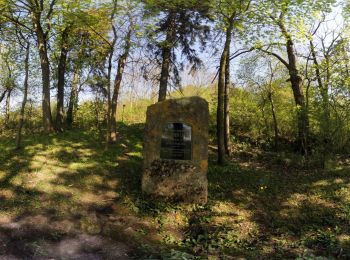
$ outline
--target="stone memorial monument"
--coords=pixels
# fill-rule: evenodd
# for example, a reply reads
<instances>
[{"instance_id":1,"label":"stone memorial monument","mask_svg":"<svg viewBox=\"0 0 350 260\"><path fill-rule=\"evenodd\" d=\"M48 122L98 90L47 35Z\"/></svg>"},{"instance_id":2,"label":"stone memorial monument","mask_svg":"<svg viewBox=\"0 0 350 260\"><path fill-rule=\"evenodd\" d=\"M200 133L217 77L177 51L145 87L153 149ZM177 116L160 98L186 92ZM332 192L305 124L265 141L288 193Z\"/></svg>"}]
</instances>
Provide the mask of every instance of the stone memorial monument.
<instances>
[{"instance_id":1,"label":"stone memorial monument","mask_svg":"<svg viewBox=\"0 0 350 260\"><path fill-rule=\"evenodd\" d=\"M199 97L186 97L188 98L172 99L157 103L148 107L144 141L144 168L142 180L142 189L144 193L153 197L173 201L193 203L207 203L207 191L208 145L208 122L209 118L208 103L203 99Z\"/></svg>"}]
</instances>

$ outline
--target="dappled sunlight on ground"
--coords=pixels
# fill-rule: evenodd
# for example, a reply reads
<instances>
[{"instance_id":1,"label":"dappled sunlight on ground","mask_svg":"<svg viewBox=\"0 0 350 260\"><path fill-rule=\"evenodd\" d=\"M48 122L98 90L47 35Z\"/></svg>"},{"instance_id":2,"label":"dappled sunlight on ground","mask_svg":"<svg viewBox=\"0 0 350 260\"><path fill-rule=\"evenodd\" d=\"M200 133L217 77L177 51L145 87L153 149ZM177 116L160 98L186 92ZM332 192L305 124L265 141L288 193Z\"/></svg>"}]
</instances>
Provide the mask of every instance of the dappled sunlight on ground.
<instances>
[{"instance_id":1,"label":"dappled sunlight on ground","mask_svg":"<svg viewBox=\"0 0 350 260\"><path fill-rule=\"evenodd\" d=\"M211 162L209 169L209 201L207 205L179 205L149 200L141 194L140 185L142 170L142 125L121 126L123 139L107 148L101 141L92 137L88 132L76 130L53 136L34 136L24 140L26 148L19 152L14 152L11 142L3 143L4 151L0 155L0 257L26 258L93 259L124 259L128 257L141 258L152 258L189 259L193 256L220 258L291 258L313 256L348 258L350 254L350 167L342 161L338 170L328 171L290 167L287 160L279 158L273 161L273 155L255 151L235 154L229 166L221 167Z\"/></svg>"},{"instance_id":2,"label":"dappled sunlight on ground","mask_svg":"<svg viewBox=\"0 0 350 260\"><path fill-rule=\"evenodd\" d=\"M36 140L30 139L25 140L26 148L18 153L10 151L1 161L0 184L1 211L0 218L0 241L7 246L0 247L0 254L25 258L52 256L62 258L87 259L84 257L106 258L119 254L119 258L125 258L133 243L126 245L122 238L120 243L107 234L120 233L128 228L129 221L125 218L123 225L119 225L118 229L113 231L113 223L119 222L112 218L120 213L125 214L126 210L119 210L123 207L129 210L127 206L123 206L123 199L120 195L121 176L128 173L119 174L118 165L118 158L124 156L122 152L126 148L117 144L106 150L99 141L82 132L78 131L46 138L38 136ZM128 149L133 151L134 159L127 162L139 166L141 158L136 156L138 148L134 147L141 141L141 137L134 137L134 143L130 143ZM114 247L118 250L113 253L109 251ZM15 239L17 244L10 247ZM94 246L87 245L89 240Z\"/></svg>"},{"instance_id":3,"label":"dappled sunlight on ground","mask_svg":"<svg viewBox=\"0 0 350 260\"><path fill-rule=\"evenodd\" d=\"M312 257L316 255L345 258L350 257L350 245L348 239L350 232L350 212L349 208L350 174L349 165L342 165L341 170L327 171L290 168L283 164L275 164L272 157L265 161L261 155L239 155L234 157L229 167L219 167L212 165L209 172L210 196L220 202L221 207L224 212L232 212L242 216L243 226L237 226L233 220L238 216L222 217L218 218L212 211L210 222L219 221L221 227L230 221L234 223L229 225L235 233L235 238L230 243L225 245L225 252L229 255L243 256L253 258L261 257L266 258L276 258ZM215 211L218 206L214 204L211 209ZM229 233L228 227L225 234ZM251 229L245 230L245 226ZM229 241L227 237L223 240Z\"/></svg>"}]
</instances>

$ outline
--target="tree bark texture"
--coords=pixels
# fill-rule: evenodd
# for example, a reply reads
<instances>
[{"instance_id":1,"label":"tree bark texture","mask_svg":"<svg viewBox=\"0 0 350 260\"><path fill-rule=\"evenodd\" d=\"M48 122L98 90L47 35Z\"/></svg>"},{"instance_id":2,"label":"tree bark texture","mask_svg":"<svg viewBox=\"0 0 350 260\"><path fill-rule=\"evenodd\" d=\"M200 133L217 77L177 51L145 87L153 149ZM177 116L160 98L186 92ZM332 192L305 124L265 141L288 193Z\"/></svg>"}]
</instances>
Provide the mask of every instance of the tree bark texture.
<instances>
[{"instance_id":1,"label":"tree bark texture","mask_svg":"<svg viewBox=\"0 0 350 260\"><path fill-rule=\"evenodd\" d=\"M321 122L321 126L324 132L325 138L330 137L328 136L330 116L329 105L329 99L327 81L325 85L323 83L321 75L320 67L318 62L314 45L312 41L310 41L310 47L313 60L315 67L316 78L317 80L318 85L322 100L323 114L323 122Z\"/></svg>"},{"instance_id":2,"label":"tree bark texture","mask_svg":"<svg viewBox=\"0 0 350 260\"><path fill-rule=\"evenodd\" d=\"M297 65L297 61L295 52L294 48L294 44L290 34L289 34L284 25L282 17L280 19L278 24L284 37L286 41L286 47L288 58L288 71L290 76L290 80L295 102L297 107L298 134L298 149L302 154L307 155L308 147L307 140L308 142L308 132L309 124L308 113L306 108L305 99L302 88L302 79L298 72Z\"/></svg>"},{"instance_id":3,"label":"tree bark texture","mask_svg":"<svg viewBox=\"0 0 350 260\"><path fill-rule=\"evenodd\" d=\"M22 130L24 123L25 105L26 107L28 92L28 88L29 68L29 60L30 48L30 44L28 41L26 48L25 68L25 74L24 83L23 88L24 86L24 91L22 103L20 113L20 117L19 119L17 132L16 139L16 149L20 149L21 148Z\"/></svg>"},{"instance_id":4,"label":"tree bark texture","mask_svg":"<svg viewBox=\"0 0 350 260\"><path fill-rule=\"evenodd\" d=\"M220 60L218 84L218 90L217 113L217 134L218 156L218 164L222 165L226 162L225 139L225 81L226 83L225 76L227 67L226 65L229 58L229 52L233 27L233 22L229 24L226 33L226 38L224 48ZM231 19L229 20L233 20L232 16Z\"/></svg>"},{"instance_id":5,"label":"tree bark texture","mask_svg":"<svg viewBox=\"0 0 350 260\"><path fill-rule=\"evenodd\" d=\"M230 110L229 103L229 98L230 78L230 50L229 48L228 52L225 69L225 91L224 96L225 94L224 103L224 116L225 120L224 129L225 133L224 138L225 152L227 156L229 156L231 151L230 132L230 121L229 108Z\"/></svg>"},{"instance_id":6,"label":"tree bark texture","mask_svg":"<svg viewBox=\"0 0 350 260\"><path fill-rule=\"evenodd\" d=\"M58 67L58 71L57 92L57 100L56 121L56 127L57 131L63 131L64 119L64 98L65 76L66 68L68 49L67 45L68 43L68 32L70 31L66 27L62 33L61 44L61 50Z\"/></svg>"},{"instance_id":7,"label":"tree bark texture","mask_svg":"<svg viewBox=\"0 0 350 260\"><path fill-rule=\"evenodd\" d=\"M41 25L40 18L41 12L36 12L33 16L33 21L37 38L37 43L39 52L40 62L42 74L42 105L43 125L45 133L49 133L53 131L52 117L51 113L50 94L50 71L48 54L47 45L47 36L43 29Z\"/></svg>"},{"instance_id":8,"label":"tree bark texture","mask_svg":"<svg viewBox=\"0 0 350 260\"><path fill-rule=\"evenodd\" d=\"M76 65L76 67L74 71L73 80L71 86L70 96L69 101L67 112L66 122L68 127L71 128L74 122L74 112L76 109L78 101L78 87L80 79L80 74L79 76L80 70L79 65Z\"/></svg>"},{"instance_id":9,"label":"tree bark texture","mask_svg":"<svg viewBox=\"0 0 350 260\"><path fill-rule=\"evenodd\" d=\"M12 90L12 88L8 89L6 98L5 109L5 126L8 127L10 116L10 105Z\"/></svg>"},{"instance_id":10,"label":"tree bark texture","mask_svg":"<svg viewBox=\"0 0 350 260\"><path fill-rule=\"evenodd\" d=\"M161 43L163 44L162 49L162 62L160 80L159 87L159 91L158 102L162 101L166 99L168 82L170 70L171 62L171 55L173 47L176 37L176 24L175 26L176 18L176 13L172 11L168 13L167 25L167 29L166 38L165 42Z\"/></svg>"},{"instance_id":11,"label":"tree bark texture","mask_svg":"<svg viewBox=\"0 0 350 260\"><path fill-rule=\"evenodd\" d=\"M269 91L268 94L268 99L270 103L272 116L273 117L274 129L274 146L276 152L278 149L278 137L279 139L278 123L276 113L275 106L273 100L272 91Z\"/></svg>"},{"instance_id":12,"label":"tree bark texture","mask_svg":"<svg viewBox=\"0 0 350 260\"><path fill-rule=\"evenodd\" d=\"M125 46L123 54L119 57L117 71L114 83L113 93L111 103L111 118L110 127L111 125L110 133L110 137L111 141L115 142L117 138L117 107L119 94L124 70L126 63L127 58L128 58L131 46L132 25L131 24L125 40Z\"/></svg>"}]
</instances>

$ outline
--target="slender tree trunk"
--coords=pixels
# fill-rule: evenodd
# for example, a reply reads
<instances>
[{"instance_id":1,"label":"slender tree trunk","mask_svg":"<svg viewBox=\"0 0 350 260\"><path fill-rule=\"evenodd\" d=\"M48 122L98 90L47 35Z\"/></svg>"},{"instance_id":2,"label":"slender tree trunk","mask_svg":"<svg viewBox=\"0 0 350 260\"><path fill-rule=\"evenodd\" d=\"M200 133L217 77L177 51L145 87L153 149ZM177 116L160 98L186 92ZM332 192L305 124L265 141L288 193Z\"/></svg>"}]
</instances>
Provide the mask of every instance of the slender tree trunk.
<instances>
[{"instance_id":1,"label":"slender tree trunk","mask_svg":"<svg viewBox=\"0 0 350 260\"><path fill-rule=\"evenodd\" d=\"M70 129L72 127L74 120L74 112L76 108L78 99L78 87L80 79L80 74L79 76L80 70L78 65L76 65L76 67L74 71L73 80L72 82L70 95L68 108L67 111L67 117L66 119L67 125Z\"/></svg>"},{"instance_id":2,"label":"slender tree trunk","mask_svg":"<svg viewBox=\"0 0 350 260\"><path fill-rule=\"evenodd\" d=\"M275 108L273 100L272 93L270 90L268 94L268 99L270 103L271 109L274 125L274 146L276 152L278 149L278 137L279 139L278 123Z\"/></svg>"},{"instance_id":3,"label":"slender tree trunk","mask_svg":"<svg viewBox=\"0 0 350 260\"><path fill-rule=\"evenodd\" d=\"M117 110L118 98L124 70L127 58L128 58L130 49L131 47L131 39L132 29L130 24L130 27L125 41L126 41L124 52L119 58L117 72L114 83L114 87L113 94L111 102L111 118L110 127L111 125L110 134L110 141L111 141L115 142L117 138Z\"/></svg>"},{"instance_id":4,"label":"slender tree trunk","mask_svg":"<svg viewBox=\"0 0 350 260\"><path fill-rule=\"evenodd\" d=\"M349 66L350 60L348 54L348 53L345 47L346 45L343 44L341 48L344 56L345 66L345 73L344 73L347 77L348 78L350 77L350 73Z\"/></svg>"},{"instance_id":5,"label":"slender tree trunk","mask_svg":"<svg viewBox=\"0 0 350 260\"><path fill-rule=\"evenodd\" d=\"M269 66L271 74L270 73L270 78L268 86L268 91L267 95L269 103L270 103L272 116L273 118L274 137L274 147L275 151L278 151L278 139L279 137L278 124L273 97L273 83L274 73L271 62L269 62Z\"/></svg>"},{"instance_id":6,"label":"slender tree trunk","mask_svg":"<svg viewBox=\"0 0 350 260\"><path fill-rule=\"evenodd\" d=\"M20 149L21 148L22 130L24 122L25 107L27 102L28 90L29 67L29 60L30 48L30 44L31 43L27 42L26 51L25 65L25 69L24 88L24 92L23 99L20 112L20 117L19 119L17 132L16 139L16 149Z\"/></svg>"},{"instance_id":7,"label":"slender tree trunk","mask_svg":"<svg viewBox=\"0 0 350 260\"><path fill-rule=\"evenodd\" d=\"M10 104L11 98L12 88L8 90L7 93L5 107L5 125L7 128L9 124L10 114Z\"/></svg>"},{"instance_id":8,"label":"slender tree trunk","mask_svg":"<svg viewBox=\"0 0 350 260\"><path fill-rule=\"evenodd\" d=\"M104 109L100 106L101 101L100 100L98 91L96 91L95 96L94 106L95 118L95 126L98 130L99 135L102 137L103 135L102 128L101 130L100 117L100 110Z\"/></svg>"},{"instance_id":9,"label":"slender tree trunk","mask_svg":"<svg viewBox=\"0 0 350 260\"><path fill-rule=\"evenodd\" d=\"M328 84L329 72L328 65L329 65L327 57L326 58L327 71L326 76L326 84L323 84L320 68L317 58L315 48L312 40L310 40L310 47L313 60L315 67L316 77L318 85L322 100L322 108L323 110L321 123L321 127L323 134L322 140L323 152L324 156L325 156L331 152L330 150L330 146L329 141L331 137L329 132L330 120L329 101L328 88Z\"/></svg>"},{"instance_id":10,"label":"slender tree trunk","mask_svg":"<svg viewBox=\"0 0 350 260\"><path fill-rule=\"evenodd\" d=\"M111 141L111 125L112 119L111 114L112 106L112 102L111 97L112 99L111 88L111 78L113 63L113 58L115 50L115 46L117 39L117 32L116 28L114 24L114 18L116 13L117 7L117 2L119 1L113 1L114 4L110 19L112 28L113 36L112 43L111 41L108 59L107 80L107 97L106 120L106 124L107 128L106 135L106 148L108 148L108 146Z\"/></svg>"},{"instance_id":11,"label":"slender tree trunk","mask_svg":"<svg viewBox=\"0 0 350 260\"><path fill-rule=\"evenodd\" d=\"M227 29L226 34L226 38L224 48L221 56L219 69L218 88L217 116L217 134L218 156L218 164L222 165L226 162L225 139L225 81L225 73L227 68L226 64L229 57L229 52L230 46L233 27L233 21ZM231 19L229 20L233 20L233 16Z\"/></svg>"},{"instance_id":12,"label":"slender tree trunk","mask_svg":"<svg viewBox=\"0 0 350 260\"><path fill-rule=\"evenodd\" d=\"M34 101L31 99L28 100L29 104L28 114L28 118L32 118L33 117L34 103L33 105ZM35 127L32 125L34 125L32 121L30 120L28 120L27 123L28 126L27 129L30 133L30 134L34 134L35 132Z\"/></svg>"},{"instance_id":13,"label":"slender tree trunk","mask_svg":"<svg viewBox=\"0 0 350 260\"><path fill-rule=\"evenodd\" d=\"M263 96L262 96L261 113L264 123L265 128L263 129L262 129L261 133L266 136L268 136L269 131L270 127L268 121L266 117L265 107L266 103L265 97Z\"/></svg>"},{"instance_id":14,"label":"slender tree trunk","mask_svg":"<svg viewBox=\"0 0 350 260\"><path fill-rule=\"evenodd\" d=\"M310 42L311 52L313 59L313 60L315 67L316 77L320 92L322 98L323 110L323 115L325 122L324 122L328 127L330 114L329 107L329 102L328 87L323 84L321 75L320 68L317 58L313 42L311 40ZM329 77L329 71L327 68L327 80Z\"/></svg>"},{"instance_id":15,"label":"slender tree trunk","mask_svg":"<svg viewBox=\"0 0 350 260\"><path fill-rule=\"evenodd\" d=\"M10 109L11 93L13 89L14 85L13 86L12 70L10 65L8 61L6 59L6 64L8 72L8 77L9 81L6 85L7 91L5 91L6 95L5 106L5 123L4 121L5 128L8 128L9 124L10 113Z\"/></svg>"},{"instance_id":16,"label":"slender tree trunk","mask_svg":"<svg viewBox=\"0 0 350 260\"><path fill-rule=\"evenodd\" d=\"M168 81L171 61L171 53L175 39L176 35L175 21L176 15L173 11L168 14L167 26L167 30L166 39L164 43L163 41L162 52L162 63L160 79L159 87L159 91L158 102L162 101L166 99Z\"/></svg>"},{"instance_id":17,"label":"slender tree trunk","mask_svg":"<svg viewBox=\"0 0 350 260\"><path fill-rule=\"evenodd\" d=\"M63 32L62 33L61 46L61 50L59 62L58 67L58 72L57 93L57 101L56 122L56 127L57 131L63 131L64 117L64 95L65 77L67 58L68 49L67 45L68 37L68 28L65 28Z\"/></svg>"},{"instance_id":18,"label":"slender tree trunk","mask_svg":"<svg viewBox=\"0 0 350 260\"><path fill-rule=\"evenodd\" d=\"M231 149L230 148L231 144L230 143L230 124L229 105L229 97L230 77L230 50L229 48L228 52L225 69L225 91L224 96L225 94L224 103L224 112L225 122L224 129L225 133L224 138L225 152L227 156L230 156Z\"/></svg>"},{"instance_id":19,"label":"slender tree trunk","mask_svg":"<svg viewBox=\"0 0 350 260\"><path fill-rule=\"evenodd\" d=\"M73 73L73 78L71 86L70 96L69 101L66 118L66 121L68 128L71 128L74 122L75 111L76 111L78 104L78 98L79 92L78 88L80 81L80 75L82 66L81 61L84 51L83 45L84 39L83 37L82 43L78 52L77 58L75 62Z\"/></svg>"},{"instance_id":20,"label":"slender tree trunk","mask_svg":"<svg viewBox=\"0 0 350 260\"><path fill-rule=\"evenodd\" d=\"M171 48L163 48L162 62L161 73L159 89L159 93L158 102L162 101L166 99L167 90L167 86L169 75L170 64L171 54Z\"/></svg>"},{"instance_id":21,"label":"slender tree trunk","mask_svg":"<svg viewBox=\"0 0 350 260\"><path fill-rule=\"evenodd\" d=\"M279 22L279 26L286 41L286 46L289 64L288 69L295 102L297 107L298 132L298 147L301 153L307 156L308 144L307 145L308 137L308 133L309 123L308 114L305 103L305 99L302 88L302 79L298 71L297 66L297 62L294 48L294 44L290 34L287 31L284 25L282 18L280 18Z\"/></svg>"},{"instance_id":22,"label":"slender tree trunk","mask_svg":"<svg viewBox=\"0 0 350 260\"><path fill-rule=\"evenodd\" d=\"M224 164L226 160L225 155L225 144L224 140L225 136L224 121L225 121L224 114L224 87L225 89L224 82L224 69L226 60L225 54L225 50L222 54L220 64L220 68L218 83L218 92L217 113L217 134L218 156L218 162L221 166L222 165Z\"/></svg>"},{"instance_id":23,"label":"slender tree trunk","mask_svg":"<svg viewBox=\"0 0 350 260\"><path fill-rule=\"evenodd\" d=\"M111 80L112 66L112 62L114 51L114 47L115 41L112 42L114 42L111 48L110 55L108 59L108 63L107 82L107 102L106 121L107 125L106 144L106 148L108 145L111 141L110 129L111 129L111 86Z\"/></svg>"},{"instance_id":24,"label":"slender tree trunk","mask_svg":"<svg viewBox=\"0 0 350 260\"><path fill-rule=\"evenodd\" d=\"M326 66L326 81L323 87L322 89L321 87L321 93L324 110L324 116L328 122L329 123L330 118L329 99L328 89L329 89L331 77L330 64L330 58L328 54L325 56Z\"/></svg>"},{"instance_id":25,"label":"slender tree trunk","mask_svg":"<svg viewBox=\"0 0 350 260\"><path fill-rule=\"evenodd\" d=\"M42 104L43 122L44 132L49 133L53 131L52 117L51 113L50 96L50 70L48 54L47 47L47 37L42 28L40 20L40 15L36 13L33 17L33 22L35 25L35 32L37 37L37 41L39 53L41 69L42 73Z\"/></svg>"}]
</instances>

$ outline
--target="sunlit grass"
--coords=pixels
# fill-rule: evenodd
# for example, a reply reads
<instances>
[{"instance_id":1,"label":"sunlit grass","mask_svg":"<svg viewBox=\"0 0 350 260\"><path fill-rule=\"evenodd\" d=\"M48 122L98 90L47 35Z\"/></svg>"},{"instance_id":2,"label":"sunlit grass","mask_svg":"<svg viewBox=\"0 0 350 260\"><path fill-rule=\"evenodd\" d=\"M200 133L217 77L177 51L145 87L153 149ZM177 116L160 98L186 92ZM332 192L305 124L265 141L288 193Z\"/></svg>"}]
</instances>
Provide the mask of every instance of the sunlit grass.
<instances>
[{"instance_id":1,"label":"sunlit grass","mask_svg":"<svg viewBox=\"0 0 350 260\"><path fill-rule=\"evenodd\" d=\"M142 171L142 125L129 126L121 125L123 139L107 148L98 137L91 136L89 131L81 130L68 131L62 134L46 136L40 135L31 136L24 139L25 148L20 151L14 151L13 139L2 138L0 144L0 225L29 225L39 233L48 233L51 240L59 241L65 237L80 234L98 235L126 243L136 251L136 256L141 257L194 256L223 258L227 256L249 258L288 258L320 256L350 258L350 173L348 164L339 164L332 170L300 169L269 161L260 155L247 159L235 154L233 162L224 167L217 166L214 162L210 162L208 175L209 181L209 201L207 205L179 205L148 200L147 196L141 195L140 182ZM46 251L39 242L44 238L35 236L29 243L37 242L39 253ZM21 250L27 250L24 245Z\"/></svg>"}]
</instances>

